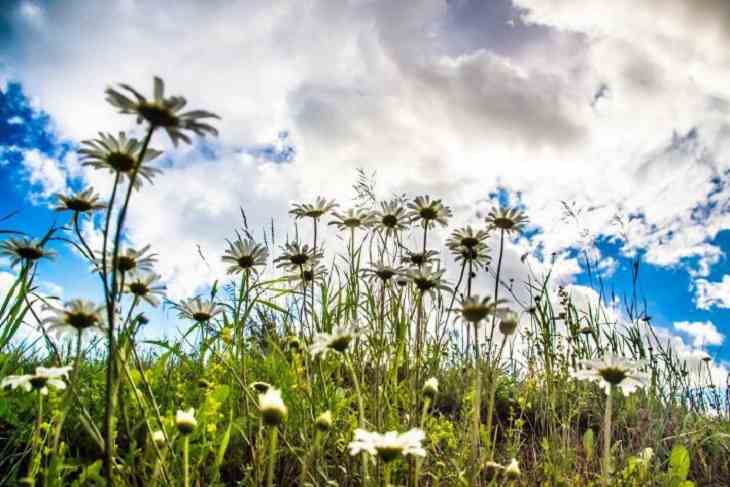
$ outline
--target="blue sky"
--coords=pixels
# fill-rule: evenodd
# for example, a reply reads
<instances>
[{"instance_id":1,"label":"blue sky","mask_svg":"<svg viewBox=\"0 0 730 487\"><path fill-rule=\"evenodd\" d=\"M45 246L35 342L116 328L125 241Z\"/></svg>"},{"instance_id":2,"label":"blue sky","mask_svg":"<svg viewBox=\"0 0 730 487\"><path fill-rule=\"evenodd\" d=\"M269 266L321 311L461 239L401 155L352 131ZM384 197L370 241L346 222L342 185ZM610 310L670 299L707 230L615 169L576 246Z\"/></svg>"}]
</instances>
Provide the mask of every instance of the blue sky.
<instances>
[{"instance_id":1,"label":"blue sky","mask_svg":"<svg viewBox=\"0 0 730 487\"><path fill-rule=\"evenodd\" d=\"M74 1L69 3L14 0L0 17L0 185L0 215L20 211L3 226L35 235L67 217L49 210L52 190L70 191L91 183L101 191L109 185L104 176L80 167L74 153L79 141L99 131L136 130L131 119L114 114L101 94L108 84L123 80L149 93L152 75L165 76L170 92L185 94L191 105L221 113L220 138L173 150L163 136L153 142L168 153L158 162L166 174L141 192L130 215L130 243L151 244L160 252L159 270L176 300L200 291L221 275L217 255L240 222L239 207L245 208L251 226L259 232L275 217L278 236L293 231L285 219L288 204L322 194L347 202L359 167L377 173L378 195L433 193L452 205L458 222L475 224L496 187L520 200L534 222L528 237L515 242L507 253L508 271L521 278L520 255L529 252L533 267L546 272L555 253L554 275L578 287L590 285L577 249L587 243L603 265L604 291L621 296L630 290L631 258L640 255L639 298L645 300L655 325L682 340L680 346L730 359L723 340L729 329L730 282L727 254L730 249L730 143L730 93L723 82L729 74L716 38L726 35L718 21L723 5L677 0L666 13L661 2L648 1L646 11L636 15L624 0L607 16L598 0L593 9L563 0L547 11L537 0L453 1L422 0L416 9L387 2L355 2L337 7L320 0L305 9L297 3L201 6L196 2L159 3ZM78 258L57 242L58 259L41 267L43 279L63 287L64 298L95 294L95 284ZM674 23L655 25L652 14L673 15ZM572 206L578 216L566 219L563 202ZM174 320L161 318L161 329L175 327ZM198 245L212 263L197 258ZM192 18L196 23L196 36L189 35Z\"/></svg>"}]
</instances>

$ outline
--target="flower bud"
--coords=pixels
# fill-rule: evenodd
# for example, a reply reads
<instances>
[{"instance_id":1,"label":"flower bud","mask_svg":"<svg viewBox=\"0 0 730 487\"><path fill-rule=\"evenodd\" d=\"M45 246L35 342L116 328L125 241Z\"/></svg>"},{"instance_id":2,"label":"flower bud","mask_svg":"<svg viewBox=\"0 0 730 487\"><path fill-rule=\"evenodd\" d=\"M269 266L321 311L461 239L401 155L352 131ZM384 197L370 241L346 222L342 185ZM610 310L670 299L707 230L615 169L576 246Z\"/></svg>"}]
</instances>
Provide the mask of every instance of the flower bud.
<instances>
[{"instance_id":1,"label":"flower bud","mask_svg":"<svg viewBox=\"0 0 730 487\"><path fill-rule=\"evenodd\" d=\"M195 429L197 425L197 421L195 418L195 412L194 408L190 408L188 411L178 410L176 416L176 426L181 434L186 435L192 433Z\"/></svg>"},{"instance_id":2,"label":"flower bud","mask_svg":"<svg viewBox=\"0 0 730 487\"><path fill-rule=\"evenodd\" d=\"M501 319L499 325L499 329L502 334L506 336L512 335L515 331L517 327L519 319L518 314L512 311L508 311Z\"/></svg>"},{"instance_id":3,"label":"flower bud","mask_svg":"<svg viewBox=\"0 0 730 487\"><path fill-rule=\"evenodd\" d=\"M318 430L323 432L327 431L331 428L333 423L332 411L328 410L318 416L316 420L316 426Z\"/></svg>"},{"instance_id":4,"label":"flower bud","mask_svg":"<svg viewBox=\"0 0 730 487\"><path fill-rule=\"evenodd\" d=\"M427 397L433 399L438 393L439 382L434 376L425 381L423 388L423 394Z\"/></svg>"},{"instance_id":5,"label":"flower bud","mask_svg":"<svg viewBox=\"0 0 730 487\"><path fill-rule=\"evenodd\" d=\"M164 446L166 442L164 432L161 430L157 430L152 433L151 440L160 448Z\"/></svg>"},{"instance_id":6,"label":"flower bud","mask_svg":"<svg viewBox=\"0 0 730 487\"><path fill-rule=\"evenodd\" d=\"M505 475L510 479L517 479L521 474L518 463L515 458L512 458L510 464L506 467L505 471Z\"/></svg>"},{"instance_id":7,"label":"flower bud","mask_svg":"<svg viewBox=\"0 0 730 487\"><path fill-rule=\"evenodd\" d=\"M288 413L288 410L282 399L280 390L270 387L267 391L259 396L259 408L261 412L264 423L269 426L275 426L280 424L285 420Z\"/></svg>"}]
</instances>

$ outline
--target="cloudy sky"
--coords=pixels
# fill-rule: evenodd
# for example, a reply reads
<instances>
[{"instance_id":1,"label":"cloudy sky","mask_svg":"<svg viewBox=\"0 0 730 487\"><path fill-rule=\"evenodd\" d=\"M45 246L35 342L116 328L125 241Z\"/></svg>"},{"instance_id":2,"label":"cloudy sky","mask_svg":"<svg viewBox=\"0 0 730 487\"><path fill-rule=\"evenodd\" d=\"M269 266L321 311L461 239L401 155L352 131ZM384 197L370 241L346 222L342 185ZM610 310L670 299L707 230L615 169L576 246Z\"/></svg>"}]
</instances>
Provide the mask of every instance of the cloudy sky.
<instances>
[{"instance_id":1,"label":"cloudy sky","mask_svg":"<svg viewBox=\"0 0 730 487\"><path fill-rule=\"evenodd\" d=\"M54 220L50 195L92 184L102 192L110 187L108 176L80 167L75 152L79 142L101 131L137 130L132 118L115 114L102 93L112 83L125 82L150 95L154 74L166 79L168 92L186 96L190 106L218 112L220 137L173 150L165 136L155 138L155 147L168 150L158 163L166 172L136 196L130 216L129 241L136 245L151 244L160 255L158 269L175 299L199 293L223 272L218 259L244 208L254 234L275 218L279 236L292 231L285 215L290 203L322 194L348 204L359 167L376 176L378 196L430 193L453 207L456 222L479 224L478 215L498 201L522 206L532 221L527 236L509 244L507 267L517 280L524 277L523 253L536 273L551 270L558 280L585 292L591 283L580 261L584 249L595 259L607 293L621 297L631 286L631 259L641 259L639 294L659 330L686 354L708 353L726 361L725 336L729 329L730 281L727 253L730 249L730 50L730 2L719 0L591 0L416 0L199 1L87 0L52 1L6 0L0 19L0 213L21 212L3 225L38 235ZM60 248L60 258L42 268L46 286L67 298L95 292L78 257ZM0 276L6 282L12 272L3 261Z\"/></svg>"}]
</instances>

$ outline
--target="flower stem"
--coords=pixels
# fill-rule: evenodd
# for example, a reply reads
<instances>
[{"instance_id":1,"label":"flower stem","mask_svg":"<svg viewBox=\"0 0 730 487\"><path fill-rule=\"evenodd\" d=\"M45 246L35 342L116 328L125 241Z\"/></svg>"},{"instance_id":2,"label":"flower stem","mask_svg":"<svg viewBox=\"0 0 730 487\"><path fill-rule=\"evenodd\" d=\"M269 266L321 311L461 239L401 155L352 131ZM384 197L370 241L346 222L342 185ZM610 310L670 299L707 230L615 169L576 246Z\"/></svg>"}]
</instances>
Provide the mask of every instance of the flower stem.
<instances>
[{"instance_id":1,"label":"flower stem","mask_svg":"<svg viewBox=\"0 0 730 487\"><path fill-rule=\"evenodd\" d=\"M183 438L183 467L184 483L184 487L189 487L190 483L189 474L189 438L187 434Z\"/></svg>"},{"instance_id":2,"label":"flower stem","mask_svg":"<svg viewBox=\"0 0 730 487\"><path fill-rule=\"evenodd\" d=\"M274 483L274 473L276 461L277 448L278 436L278 431L276 426L271 426L269 433L269 456L267 470L267 474L266 487L273 487Z\"/></svg>"},{"instance_id":3,"label":"flower stem","mask_svg":"<svg viewBox=\"0 0 730 487\"><path fill-rule=\"evenodd\" d=\"M479 434L481 419L481 363L479 355L478 330L478 324L474 323L474 340L473 344L474 350L474 389L473 412L473 419L471 435L472 439L471 466L470 464L471 476L471 485L475 487L478 486L478 481L480 458L480 432Z\"/></svg>"},{"instance_id":4,"label":"flower stem","mask_svg":"<svg viewBox=\"0 0 730 487\"><path fill-rule=\"evenodd\" d=\"M390 462L385 462L383 470L383 486L386 487L390 487L391 471L391 467Z\"/></svg>"},{"instance_id":5,"label":"flower stem","mask_svg":"<svg viewBox=\"0 0 730 487\"><path fill-rule=\"evenodd\" d=\"M350 357L348 354L345 354L345 361L349 372L350 372L355 389L358 403L359 417L359 428L365 428L365 418L364 405L360 388L359 382ZM367 485L369 478L367 462L366 456L363 453L362 458L362 469L363 485Z\"/></svg>"},{"instance_id":6,"label":"flower stem","mask_svg":"<svg viewBox=\"0 0 730 487\"><path fill-rule=\"evenodd\" d=\"M610 450L611 446L612 428L612 387L609 386L606 401L604 420L603 443L603 471L602 486L607 487L609 484L609 478L611 466L611 457Z\"/></svg>"}]
</instances>

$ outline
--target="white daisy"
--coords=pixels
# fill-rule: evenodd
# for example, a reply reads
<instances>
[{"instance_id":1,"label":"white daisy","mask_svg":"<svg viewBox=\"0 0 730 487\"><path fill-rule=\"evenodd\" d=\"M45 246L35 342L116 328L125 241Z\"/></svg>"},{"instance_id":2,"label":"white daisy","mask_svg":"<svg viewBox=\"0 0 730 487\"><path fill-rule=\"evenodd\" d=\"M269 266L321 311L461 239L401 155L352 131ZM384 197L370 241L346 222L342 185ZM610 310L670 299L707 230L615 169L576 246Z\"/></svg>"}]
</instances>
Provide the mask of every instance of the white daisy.
<instances>
[{"instance_id":1,"label":"white daisy","mask_svg":"<svg viewBox=\"0 0 730 487\"><path fill-rule=\"evenodd\" d=\"M37 390L43 395L48 395L48 386L61 390L66 389L66 384L63 379L68 377L68 374L72 367L70 366L52 367L51 368L41 367L36 368L35 374L21 375L11 375L4 378L0 384L0 388L7 388L12 389L21 388L26 391Z\"/></svg>"},{"instance_id":2,"label":"white daisy","mask_svg":"<svg viewBox=\"0 0 730 487\"><path fill-rule=\"evenodd\" d=\"M577 379L598 382L601 388L605 390L606 394L610 394L612 386L618 387L624 395L628 395L640 388L645 387L648 383L650 378L649 374L638 370L645 365L645 361L633 361L615 356L607 356L599 360L581 360L579 363L582 368L574 371L570 374Z\"/></svg>"},{"instance_id":3,"label":"white daisy","mask_svg":"<svg viewBox=\"0 0 730 487\"><path fill-rule=\"evenodd\" d=\"M281 390L277 389L273 387L269 387L265 392L259 395L259 409L261 412L264 423L270 426L274 426L280 424L286 417L288 413L288 410L282 399Z\"/></svg>"},{"instance_id":4,"label":"white daisy","mask_svg":"<svg viewBox=\"0 0 730 487\"><path fill-rule=\"evenodd\" d=\"M309 350L312 355L316 356L321 354L325 354L330 351L343 352L347 349L352 341L363 333L363 329L356 324L348 325L337 325L333 328L331 333L320 333L315 336Z\"/></svg>"},{"instance_id":5,"label":"white daisy","mask_svg":"<svg viewBox=\"0 0 730 487\"><path fill-rule=\"evenodd\" d=\"M349 443L350 454L354 456L364 451L372 455L377 455L385 462L390 462L401 456L411 455L423 457L427 454L422 446L422 442L425 438L425 432L418 428L414 428L404 433L399 433L396 431L390 431L383 434L375 432L371 432L361 429L355 429L353 441Z\"/></svg>"}]
</instances>

